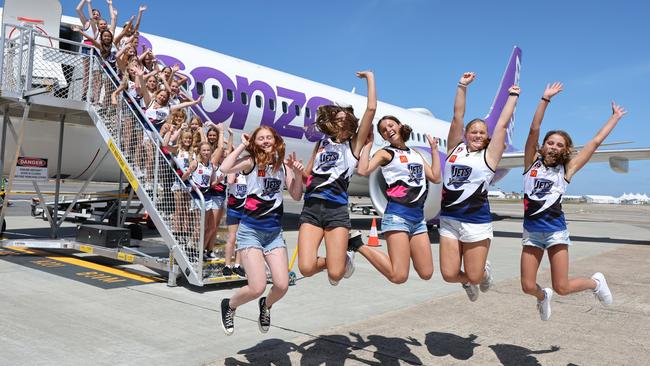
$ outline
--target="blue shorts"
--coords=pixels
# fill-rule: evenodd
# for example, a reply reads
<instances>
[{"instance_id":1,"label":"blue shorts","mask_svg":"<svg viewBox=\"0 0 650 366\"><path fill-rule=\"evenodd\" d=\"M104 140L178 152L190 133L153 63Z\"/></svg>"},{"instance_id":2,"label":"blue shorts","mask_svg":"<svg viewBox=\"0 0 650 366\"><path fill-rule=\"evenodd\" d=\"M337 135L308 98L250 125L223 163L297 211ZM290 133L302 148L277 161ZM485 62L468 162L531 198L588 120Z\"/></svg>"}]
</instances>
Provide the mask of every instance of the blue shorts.
<instances>
[{"instance_id":1,"label":"blue shorts","mask_svg":"<svg viewBox=\"0 0 650 366\"><path fill-rule=\"evenodd\" d=\"M191 205L190 210L195 210L200 209L200 206L201 202L198 196L195 192L191 192L192 201ZM216 209L214 206L212 198L207 192L205 195L204 193L204 205L205 203L204 210L207 211L212 209Z\"/></svg>"},{"instance_id":2,"label":"blue shorts","mask_svg":"<svg viewBox=\"0 0 650 366\"><path fill-rule=\"evenodd\" d=\"M221 209L225 207L226 197L227 196L221 195L212 195L211 199L212 199L213 202L212 207L213 210L217 210Z\"/></svg>"},{"instance_id":3,"label":"blue shorts","mask_svg":"<svg viewBox=\"0 0 650 366\"><path fill-rule=\"evenodd\" d=\"M564 230L552 232L529 232L524 228L523 235L522 244L526 246L531 246L539 248L543 250L547 249L552 246L560 244L571 245L569 234L568 230Z\"/></svg>"},{"instance_id":4,"label":"blue shorts","mask_svg":"<svg viewBox=\"0 0 650 366\"><path fill-rule=\"evenodd\" d=\"M424 220L418 221L412 221L393 214L384 214L381 221L381 232L384 233L391 231L399 231L406 232L409 236L413 236L419 234L428 232L426 224Z\"/></svg>"},{"instance_id":5,"label":"blue shorts","mask_svg":"<svg viewBox=\"0 0 650 366\"><path fill-rule=\"evenodd\" d=\"M286 248L286 244L282 236L282 230L280 229L272 231L261 231L255 230L241 223L236 234L237 251L252 248L260 249L266 254L277 248Z\"/></svg>"}]
</instances>

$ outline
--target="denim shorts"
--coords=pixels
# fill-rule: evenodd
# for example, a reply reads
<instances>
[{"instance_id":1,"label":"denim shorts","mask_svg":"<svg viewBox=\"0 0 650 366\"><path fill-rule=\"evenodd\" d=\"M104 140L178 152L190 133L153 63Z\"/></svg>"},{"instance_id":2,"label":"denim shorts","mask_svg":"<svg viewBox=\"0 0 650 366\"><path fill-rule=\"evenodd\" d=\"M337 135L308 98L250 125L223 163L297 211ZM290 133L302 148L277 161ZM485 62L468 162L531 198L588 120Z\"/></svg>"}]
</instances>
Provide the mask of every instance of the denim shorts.
<instances>
[{"instance_id":1,"label":"denim shorts","mask_svg":"<svg viewBox=\"0 0 650 366\"><path fill-rule=\"evenodd\" d=\"M225 208L226 198L226 196L222 195L212 195L212 209L214 210L218 210L224 208Z\"/></svg>"},{"instance_id":2,"label":"denim shorts","mask_svg":"<svg viewBox=\"0 0 650 366\"><path fill-rule=\"evenodd\" d=\"M419 221L415 221L409 220L393 214L384 214L381 221L381 232L384 233L391 231L399 231L406 232L409 236L413 236L419 234L428 232L426 224L424 220Z\"/></svg>"},{"instance_id":3,"label":"denim shorts","mask_svg":"<svg viewBox=\"0 0 650 366\"><path fill-rule=\"evenodd\" d=\"M251 228L240 222L236 235L237 251L252 248L260 249L266 254L277 248L286 248L286 244L283 238L281 229L273 231L259 231Z\"/></svg>"},{"instance_id":4,"label":"denim shorts","mask_svg":"<svg viewBox=\"0 0 650 366\"><path fill-rule=\"evenodd\" d=\"M455 239L464 243L472 243L493 238L493 232L492 223L468 223L447 217L441 217L440 222L439 235Z\"/></svg>"},{"instance_id":5,"label":"denim shorts","mask_svg":"<svg viewBox=\"0 0 650 366\"><path fill-rule=\"evenodd\" d=\"M205 211L207 211L213 209L218 209L214 206L214 202L209 194L204 194ZM200 200L197 195L193 192L191 192L192 200L190 210L196 210L200 209Z\"/></svg>"},{"instance_id":6,"label":"denim shorts","mask_svg":"<svg viewBox=\"0 0 650 366\"><path fill-rule=\"evenodd\" d=\"M351 225L348 208L346 204L334 203L326 200L315 198L317 199L309 199L305 201L303 207L299 220L299 224L308 223L321 228L331 228L344 227L350 229Z\"/></svg>"},{"instance_id":7,"label":"denim shorts","mask_svg":"<svg viewBox=\"0 0 650 366\"><path fill-rule=\"evenodd\" d=\"M522 244L526 246L531 246L539 248L543 250L547 249L554 245L561 244L571 245L569 234L568 230L564 230L552 232L528 232L525 228L523 234Z\"/></svg>"}]
</instances>

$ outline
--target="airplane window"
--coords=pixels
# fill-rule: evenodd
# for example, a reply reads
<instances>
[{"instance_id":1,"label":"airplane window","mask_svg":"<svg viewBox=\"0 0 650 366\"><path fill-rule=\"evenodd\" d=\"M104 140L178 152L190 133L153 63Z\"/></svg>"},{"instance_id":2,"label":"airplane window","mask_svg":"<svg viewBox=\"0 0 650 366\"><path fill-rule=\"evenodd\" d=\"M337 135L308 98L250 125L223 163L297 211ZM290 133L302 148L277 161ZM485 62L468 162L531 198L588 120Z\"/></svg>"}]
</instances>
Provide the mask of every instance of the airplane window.
<instances>
[{"instance_id":1,"label":"airplane window","mask_svg":"<svg viewBox=\"0 0 650 366\"><path fill-rule=\"evenodd\" d=\"M411 140L414 140L415 139L415 135L412 131L411 133Z\"/></svg>"},{"instance_id":2,"label":"airplane window","mask_svg":"<svg viewBox=\"0 0 650 366\"><path fill-rule=\"evenodd\" d=\"M256 105L258 108L262 108L262 97L260 95L256 95L255 101L256 99Z\"/></svg>"},{"instance_id":3,"label":"airplane window","mask_svg":"<svg viewBox=\"0 0 650 366\"><path fill-rule=\"evenodd\" d=\"M226 92L227 96L227 100L231 102L234 101L234 95L232 90L231 89L227 89Z\"/></svg>"},{"instance_id":4,"label":"airplane window","mask_svg":"<svg viewBox=\"0 0 650 366\"><path fill-rule=\"evenodd\" d=\"M269 99L269 109L273 111L275 111L275 100L273 99Z\"/></svg>"},{"instance_id":5,"label":"airplane window","mask_svg":"<svg viewBox=\"0 0 650 366\"><path fill-rule=\"evenodd\" d=\"M418 133L416 134L417 138L417 141L421 141L421 137L420 133Z\"/></svg>"},{"instance_id":6,"label":"airplane window","mask_svg":"<svg viewBox=\"0 0 650 366\"><path fill-rule=\"evenodd\" d=\"M282 109L283 113L285 113L286 114L288 110L288 105L286 101L283 101L282 104Z\"/></svg>"},{"instance_id":7,"label":"airplane window","mask_svg":"<svg viewBox=\"0 0 650 366\"><path fill-rule=\"evenodd\" d=\"M300 116L300 107L301 106L297 105L295 107L296 116Z\"/></svg>"},{"instance_id":8,"label":"airplane window","mask_svg":"<svg viewBox=\"0 0 650 366\"><path fill-rule=\"evenodd\" d=\"M310 108L306 107L305 112L306 112L306 116L307 118L311 118Z\"/></svg>"},{"instance_id":9,"label":"airplane window","mask_svg":"<svg viewBox=\"0 0 650 366\"><path fill-rule=\"evenodd\" d=\"M211 88L211 90L213 98L218 99L220 96L220 91L219 86L215 85L214 84Z\"/></svg>"},{"instance_id":10,"label":"airplane window","mask_svg":"<svg viewBox=\"0 0 650 366\"><path fill-rule=\"evenodd\" d=\"M241 100L242 104L247 105L248 103L248 97L246 93L244 92L242 92L241 95Z\"/></svg>"},{"instance_id":11,"label":"airplane window","mask_svg":"<svg viewBox=\"0 0 650 366\"><path fill-rule=\"evenodd\" d=\"M197 82L197 91L198 95L203 95L204 91L204 86L202 82Z\"/></svg>"}]
</instances>

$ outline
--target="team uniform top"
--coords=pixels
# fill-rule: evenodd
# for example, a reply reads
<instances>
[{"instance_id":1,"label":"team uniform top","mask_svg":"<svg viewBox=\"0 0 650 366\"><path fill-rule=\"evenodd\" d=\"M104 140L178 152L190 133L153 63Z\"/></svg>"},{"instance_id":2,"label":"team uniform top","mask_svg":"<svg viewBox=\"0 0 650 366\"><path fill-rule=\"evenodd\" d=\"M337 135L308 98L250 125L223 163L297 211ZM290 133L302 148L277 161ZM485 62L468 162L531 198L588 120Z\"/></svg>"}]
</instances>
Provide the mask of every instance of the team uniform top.
<instances>
[{"instance_id":1,"label":"team uniform top","mask_svg":"<svg viewBox=\"0 0 650 366\"><path fill-rule=\"evenodd\" d=\"M228 184L228 195L227 204L228 210L232 210L241 212L243 210L247 195L247 191L246 176L238 173L233 184Z\"/></svg>"},{"instance_id":2,"label":"team uniform top","mask_svg":"<svg viewBox=\"0 0 650 366\"><path fill-rule=\"evenodd\" d=\"M337 203L343 205L347 205L348 201L348 188L350 180L359 159L354 156L349 141L338 143L328 137L324 137L319 143L319 147L315 157L311 174L308 178L304 197L305 201L315 198Z\"/></svg>"},{"instance_id":3,"label":"team uniform top","mask_svg":"<svg viewBox=\"0 0 650 366\"><path fill-rule=\"evenodd\" d=\"M220 171L220 169L217 169L215 173L215 180L214 178L215 183L212 186L212 191L211 193L216 196L225 197L226 195L227 190L226 179L227 176Z\"/></svg>"},{"instance_id":4,"label":"team uniform top","mask_svg":"<svg viewBox=\"0 0 650 366\"><path fill-rule=\"evenodd\" d=\"M156 101L152 101L148 108L147 108L145 112L145 116L154 126L159 131L164 123L167 119L170 113L170 106L163 106L159 108L153 108L153 103Z\"/></svg>"},{"instance_id":5,"label":"team uniform top","mask_svg":"<svg viewBox=\"0 0 650 366\"><path fill-rule=\"evenodd\" d=\"M200 160L197 160L197 167L195 171L191 173L191 178L194 183L199 187L201 191L204 195L210 191L210 185L214 172L213 164L210 161L207 166L203 164Z\"/></svg>"},{"instance_id":6,"label":"team uniform top","mask_svg":"<svg viewBox=\"0 0 650 366\"><path fill-rule=\"evenodd\" d=\"M273 172L271 165L261 170L255 164L251 171L243 174L246 178L247 190L246 200L244 206L244 212L241 222L250 228L267 232L281 230L281 219L283 212L283 192L285 181L285 171L283 165L277 172Z\"/></svg>"},{"instance_id":7,"label":"team uniform top","mask_svg":"<svg viewBox=\"0 0 650 366\"><path fill-rule=\"evenodd\" d=\"M551 167L544 165L542 157L539 157L524 173L524 228L530 232L552 232L566 230L566 224L561 204L562 197L569 183L566 179L565 174L565 166L561 164Z\"/></svg>"},{"instance_id":8,"label":"team uniform top","mask_svg":"<svg viewBox=\"0 0 650 366\"><path fill-rule=\"evenodd\" d=\"M427 196L428 186L423 168L424 160L421 155L409 148L403 149L392 146L382 148L391 155L391 160L380 168L387 185L386 194L388 198L388 203L384 214L393 214L412 221L422 221L424 218L423 208Z\"/></svg>"},{"instance_id":9,"label":"team uniform top","mask_svg":"<svg viewBox=\"0 0 650 366\"><path fill-rule=\"evenodd\" d=\"M449 155L444 166L441 211L439 215L467 223L491 223L490 209L487 194L489 184L494 176L494 171L488 166L486 158L487 149L470 152L465 143L461 142Z\"/></svg>"}]
</instances>

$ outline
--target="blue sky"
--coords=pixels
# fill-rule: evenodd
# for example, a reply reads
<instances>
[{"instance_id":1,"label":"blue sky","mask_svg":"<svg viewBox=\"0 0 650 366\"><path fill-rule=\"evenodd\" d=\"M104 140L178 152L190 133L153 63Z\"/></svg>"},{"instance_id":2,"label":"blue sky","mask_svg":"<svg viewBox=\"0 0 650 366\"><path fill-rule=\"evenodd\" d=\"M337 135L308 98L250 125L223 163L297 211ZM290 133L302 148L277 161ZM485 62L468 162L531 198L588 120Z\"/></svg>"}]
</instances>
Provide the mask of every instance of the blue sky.
<instances>
[{"instance_id":1,"label":"blue sky","mask_svg":"<svg viewBox=\"0 0 650 366\"><path fill-rule=\"evenodd\" d=\"M183 2L151 1L142 23L141 31L187 42L343 89L365 90L363 82L354 78L354 71L371 68L376 74L379 100L404 107L426 107L440 119L451 120L455 84L463 71L473 71L479 74L468 96L467 118L482 117L487 113L513 45L519 45L523 51L521 86L523 91L516 113L515 141L517 146L523 147L532 115L547 82L558 80L565 84L565 91L554 99L546 114L543 131L560 128L568 131L576 144L583 144L595 134L611 113L609 105L612 99L624 105L629 112L606 141L635 141L625 147L650 147L650 50L648 38L650 27L647 18L650 8L645 2L565 1L524 2L520 1L472 1L462 2L415 0L338 1L316 2L294 1L192 1ZM619 195L625 192L650 192L650 161L630 162L630 173L625 175L614 173L603 163L588 165L573 179L568 194L606 194ZM522 183L520 171L513 171L496 186L508 191L520 191ZM138 2L114 0L121 23L137 11ZM65 15L74 15L77 1L62 1ZM107 14L105 1L95 1L94 5Z\"/></svg>"}]
</instances>

